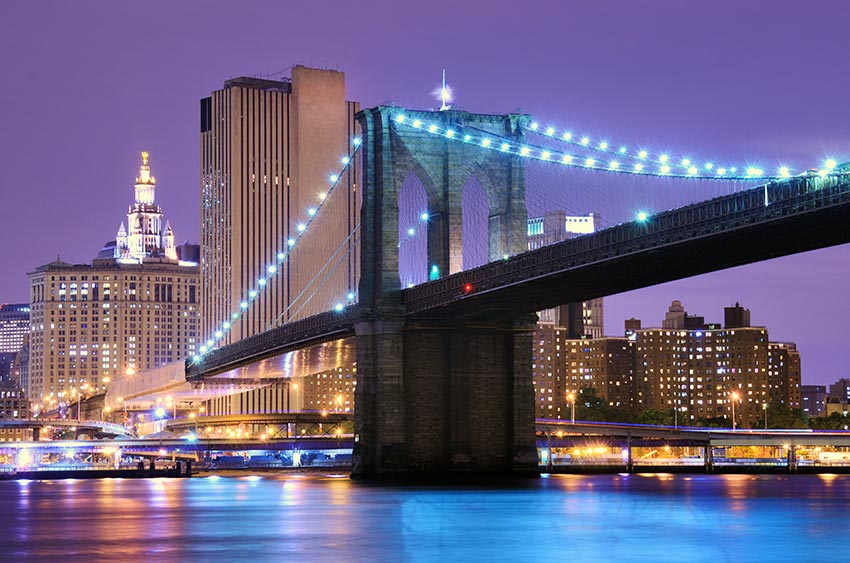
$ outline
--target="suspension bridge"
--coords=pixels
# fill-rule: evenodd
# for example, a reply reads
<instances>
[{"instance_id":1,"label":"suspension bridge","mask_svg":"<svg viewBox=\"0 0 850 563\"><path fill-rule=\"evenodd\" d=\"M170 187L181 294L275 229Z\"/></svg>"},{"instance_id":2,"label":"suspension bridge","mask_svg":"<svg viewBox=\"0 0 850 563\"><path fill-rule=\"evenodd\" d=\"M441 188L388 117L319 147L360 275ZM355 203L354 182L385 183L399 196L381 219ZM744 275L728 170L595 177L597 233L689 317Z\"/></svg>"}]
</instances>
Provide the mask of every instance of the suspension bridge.
<instances>
[{"instance_id":1,"label":"suspension bridge","mask_svg":"<svg viewBox=\"0 0 850 563\"><path fill-rule=\"evenodd\" d=\"M264 275L244 290L244 301L207 339L197 355L186 360L186 381L195 386L237 381L256 386L357 363L352 474L357 477L450 472L537 473L532 355L535 311L762 260L850 242L850 168L832 161L800 174L783 165L773 173L756 166L680 158L646 149L633 149L536 123L524 114L484 115L449 109L433 112L381 106L357 114L361 134L304 217L270 262L263 265ZM555 185L535 200L566 206L553 195L576 192L575 186L597 176L596 197L605 197L605 186L661 186L658 191L675 194L640 209L635 215L594 233L528 251L528 218L533 188L526 183ZM227 345L228 335L285 264L315 273L268 330ZM341 186L360 186L360 216L338 248L323 253L297 251L336 225L321 222L336 198L351 197ZM358 287L335 287L334 272L355 257L360 271ZM574 175L569 185L538 176L541 169ZM691 197L670 188L671 182L695 190ZM630 193L626 200L648 202L654 197ZM353 182L341 179L358 173Z\"/></svg>"}]
</instances>

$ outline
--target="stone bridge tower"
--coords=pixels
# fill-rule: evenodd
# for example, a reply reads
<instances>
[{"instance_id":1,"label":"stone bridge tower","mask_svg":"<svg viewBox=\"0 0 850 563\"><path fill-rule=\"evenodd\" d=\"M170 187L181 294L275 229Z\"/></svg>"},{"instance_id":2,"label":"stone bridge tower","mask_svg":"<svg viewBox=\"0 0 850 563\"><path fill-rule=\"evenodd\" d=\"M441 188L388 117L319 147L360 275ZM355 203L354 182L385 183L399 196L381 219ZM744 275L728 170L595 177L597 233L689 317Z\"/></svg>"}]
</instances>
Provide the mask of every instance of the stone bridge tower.
<instances>
[{"instance_id":1,"label":"stone bridge tower","mask_svg":"<svg viewBox=\"0 0 850 563\"><path fill-rule=\"evenodd\" d=\"M531 373L531 338L536 318L532 314L519 319L486 310L469 319L406 316L399 276L398 201L403 182L412 171L424 186L428 201L428 264L444 275L457 274L463 267L461 195L469 177L475 177L486 193L488 209L488 254L491 261L527 250L527 220L524 161L519 157L462 142L464 131L520 139L527 115L484 115L452 110L437 112L415 112L380 106L357 115L363 136L363 204L361 214L362 269L358 295L363 318L356 325L358 383L356 387L354 477L375 477L392 475L458 473L537 474L534 428L534 397ZM433 134L431 129L456 132L461 141Z\"/></svg>"}]
</instances>

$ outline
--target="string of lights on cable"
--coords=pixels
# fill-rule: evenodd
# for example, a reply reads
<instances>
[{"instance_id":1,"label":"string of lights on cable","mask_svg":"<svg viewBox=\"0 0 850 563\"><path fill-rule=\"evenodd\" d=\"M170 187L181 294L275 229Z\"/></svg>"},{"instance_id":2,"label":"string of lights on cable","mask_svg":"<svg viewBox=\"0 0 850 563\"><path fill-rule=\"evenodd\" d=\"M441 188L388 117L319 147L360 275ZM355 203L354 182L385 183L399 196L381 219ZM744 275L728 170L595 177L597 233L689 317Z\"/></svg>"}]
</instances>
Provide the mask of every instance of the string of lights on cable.
<instances>
[{"instance_id":1,"label":"string of lights on cable","mask_svg":"<svg viewBox=\"0 0 850 563\"><path fill-rule=\"evenodd\" d=\"M652 159L647 151L641 150L636 155L620 149L611 150L606 142L596 144L592 150L605 152L606 159L554 149L530 143L516 143L513 139L477 129L459 126L441 127L434 123L427 123L422 119L399 112L392 117L396 126L406 126L454 141L478 146L487 150L516 155L530 159L559 164L566 166L613 173L678 178L735 181L772 181L790 177L792 171L786 166L781 166L775 175L766 174L762 168L751 166L740 169L736 167L718 167L709 162L700 167L689 158L677 163L672 162L669 155L661 154ZM837 164L834 159L828 159L817 173L822 176L833 174ZM578 141L579 146L591 148L590 139L586 137ZM556 133L553 127L542 132L544 136L555 138ZM621 155L637 162L623 163ZM527 128L533 131L540 128L533 123ZM559 137L563 140L564 133ZM546 134L551 129L551 135Z\"/></svg>"},{"instance_id":2,"label":"string of lights on cable","mask_svg":"<svg viewBox=\"0 0 850 563\"><path fill-rule=\"evenodd\" d=\"M349 170L356 154L362 144L361 137L354 137L352 141L353 149L345 156L341 158L341 167L338 172L329 176L329 187L318 194L318 203L306 210L307 218L297 224L296 229L297 233L283 242L283 248L276 251L276 260L266 265L264 269L266 275L258 279L255 286L247 291L247 296L240 302L239 310L233 312L230 317L221 323L200 347L199 353L192 356L192 362L197 363L221 341L248 308L262 293L268 285L270 279L277 275L280 270L280 266L287 260L292 250L298 243L319 214L331 194L338 185L345 172ZM346 307L341 301L334 306L335 311L340 312ZM347 302L352 302L357 296L351 292L347 294Z\"/></svg>"}]
</instances>

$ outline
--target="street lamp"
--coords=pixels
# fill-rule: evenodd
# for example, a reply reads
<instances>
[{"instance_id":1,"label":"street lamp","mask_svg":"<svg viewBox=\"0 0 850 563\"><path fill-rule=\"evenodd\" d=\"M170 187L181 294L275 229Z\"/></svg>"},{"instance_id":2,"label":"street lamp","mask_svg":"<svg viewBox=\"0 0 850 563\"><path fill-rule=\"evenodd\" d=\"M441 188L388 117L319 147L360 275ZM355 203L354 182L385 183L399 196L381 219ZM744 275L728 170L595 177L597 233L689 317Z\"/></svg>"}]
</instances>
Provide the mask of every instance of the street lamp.
<instances>
[{"instance_id":1,"label":"street lamp","mask_svg":"<svg viewBox=\"0 0 850 563\"><path fill-rule=\"evenodd\" d=\"M740 396L736 390L731 393L731 398L732 420L732 430L734 431L736 430L735 407L735 402L739 400Z\"/></svg>"},{"instance_id":2,"label":"street lamp","mask_svg":"<svg viewBox=\"0 0 850 563\"><path fill-rule=\"evenodd\" d=\"M767 411L768 405L766 402L762 404L762 406L764 413L764 429L767 430L768 428L768 416Z\"/></svg>"},{"instance_id":3,"label":"street lamp","mask_svg":"<svg viewBox=\"0 0 850 563\"><path fill-rule=\"evenodd\" d=\"M575 406L576 396L574 392L568 392L566 397L571 406L571 423L574 424L575 422Z\"/></svg>"}]
</instances>

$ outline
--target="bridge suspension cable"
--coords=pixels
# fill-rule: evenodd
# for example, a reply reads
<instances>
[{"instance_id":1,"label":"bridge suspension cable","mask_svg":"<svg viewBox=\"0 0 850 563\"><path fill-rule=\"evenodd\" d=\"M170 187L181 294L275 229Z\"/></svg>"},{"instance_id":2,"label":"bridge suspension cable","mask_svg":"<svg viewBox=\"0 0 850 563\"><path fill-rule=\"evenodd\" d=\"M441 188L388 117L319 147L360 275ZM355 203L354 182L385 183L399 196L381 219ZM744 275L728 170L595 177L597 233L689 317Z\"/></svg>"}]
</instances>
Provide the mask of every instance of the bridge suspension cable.
<instances>
[{"instance_id":1,"label":"bridge suspension cable","mask_svg":"<svg viewBox=\"0 0 850 563\"><path fill-rule=\"evenodd\" d=\"M723 175L717 174L707 175L701 174L699 169L688 161L688 166L684 172L679 172L667 158L659 158L657 170L650 169L649 163L638 162L630 166L624 164L618 159L605 160L594 157L547 147L531 143L517 143L511 138L472 127L458 126L443 128L434 123L426 124L423 120L416 118L409 118L401 112L394 116L395 125L411 127L452 141L476 146L486 150L564 166L611 173L674 178L733 181L769 181L783 178L780 176L764 175L763 169L748 167L741 175L736 167L734 173L725 169Z\"/></svg>"},{"instance_id":2,"label":"bridge suspension cable","mask_svg":"<svg viewBox=\"0 0 850 563\"><path fill-rule=\"evenodd\" d=\"M297 234L283 242L283 248L278 249L274 260L265 267L266 275L258 279L255 285L247 290L247 297L240 302L238 310L234 311L228 319L224 319L200 347L199 352L191 357L192 363L197 363L223 339L241 317L243 312L258 298L268 285L269 278L275 277L280 270L280 266L288 260L291 251L302 238L304 234L313 223L326 203L328 197L339 184L342 177L350 168L356 154L362 143L360 137L354 137L352 141L353 149L346 155L341 158L341 167L338 172L329 176L329 187L318 195L319 203L307 209L307 218L296 225Z\"/></svg>"},{"instance_id":3,"label":"bridge suspension cable","mask_svg":"<svg viewBox=\"0 0 850 563\"><path fill-rule=\"evenodd\" d=\"M292 314L293 317L297 317L310 302L315 295L320 291L324 283L330 280L339 267L344 263L344 259L348 258L350 252L346 252L337 258L331 270L325 273L321 280L321 283L314 285L314 289ZM346 296L345 304L338 302L333 305L333 310L337 312L343 311L346 306L354 303L357 297L356 292L349 292ZM353 238L352 242L354 247L359 243L359 223L347 240ZM329 260L326 265L330 264Z\"/></svg>"},{"instance_id":4,"label":"bridge suspension cable","mask_svg":"<svg viewBox=\"0 0 850 563\"><path fill-rule=\"evenodd\" d=\"M569 130L560 130L550 126L544 129L536 122L532 122L525 130L549 139L578 148L587 152L591 151L605 155L605 159L629 159L639 163L656 165L660 169L666 166L669 171L681 170L682 175L707 179L726 179L739 173L749 179L768 179L791 177L791 169L787 166L780 166L775 175L765 174L763 169L755 166L724 166L715 164L713 160L684 157L677 161L668 154L663 152L649 151L645 149L629 150L626 146L613 144L605 140L596 140L586 135L575 135ZM703 161L702 166L697 161Z\"/></svg>"},{"instance_id":5,"label":"bridge suspension cable","mask_svg":"<svg viewBox=\"0 0 850 563\"><path fill-rule=\"evenodd\" d=\"M290 300L286 307L270 324L266 326L265 330L269 330L279 325L287 316L297 303L300 307L294 311L290 318L296 316L317 292L320 285L310 294L304 302L299 304L299 302L309 289L322 277L322 282L327 281L328 277L333 274L342 262L342 260L350 255L350 249L337 258L341 250L347 246L349 242L353 242L352 246L356 246L359 240L359 236L356 236L359 230L360 225L358 221L355 225L351 233L344 239L333 253L325 262L312 278L304 285L295 297ZM351 304L356 298L356 293L350 292L346 297L346 301ZM332 270L325 275L325 270L334 263ZM341 306L341 303L337 303L335 307Z\"/></svg>"}]
</instances>

